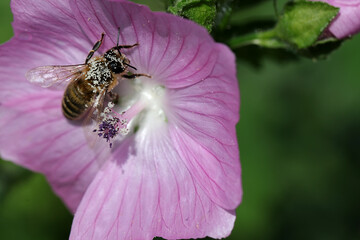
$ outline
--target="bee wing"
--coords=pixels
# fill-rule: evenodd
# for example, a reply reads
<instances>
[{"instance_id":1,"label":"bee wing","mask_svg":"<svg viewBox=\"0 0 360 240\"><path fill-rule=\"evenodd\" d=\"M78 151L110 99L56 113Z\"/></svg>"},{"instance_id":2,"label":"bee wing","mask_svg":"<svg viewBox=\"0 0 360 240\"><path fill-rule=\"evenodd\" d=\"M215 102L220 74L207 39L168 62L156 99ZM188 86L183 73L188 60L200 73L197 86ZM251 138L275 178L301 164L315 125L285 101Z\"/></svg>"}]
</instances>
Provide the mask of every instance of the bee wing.
<instances>
[{"instance_id":1,"label":"bee wing","mask_svg":"<svg viewBox=\"0 0 360 240\"><path fill-rule=\"evenodd\" d=\"M108 143L98 135L98 132L93 130L98 129L102 119L101 119L100 115L103 110L103 102L106 94L106 90L104 90L99 93L100 94L93 97L91 106L87 110L86 114L82 120L82 126L87 143L90 149L95 153L96 157L96 161L99 166L100 167L108 157L111 153Z\"/></svg>"},{"instance_id":2,"label":"bee wing","mask_svg":"<svg viewBox=\"0 0 360 240\"><path fill-rule=\"evenodd\" d=\"M104 89L97 95L93 98L92 104L87 111L86 115L84 117L82 125L84 132L88 145L97 156L96 160L100 167L104 163L104 159L108 159L111 152L110 142L108 142L102 137L104 136L99 136L99 126L102 122L104 120L101 114L104 110L104 106L106 102L105 98L108 94L107 90ZM116 140L115 139L111 141L114 145Z\"/></svg>"},{"instance_id":3,"label":"bee wing","mask_svg":"<svg viewBox=\"0 0 360 240\"><path fill-rule=\"evenodd\" d=\"M43 66L35 68L30 70L26 73L26 77L29 81L38 85L45 88L49 88L50 87L54 89L64 89L68 83L82 74L84 74L87 67L84 63L79 65L49 66Z\"/></svg>"},{"instance_id":4,"label":"bee wing","mask_svg":"<svg viewBox=\"0 0 360 240\"><path fill-rule=\"evenodd\" d=\"M93 130L98 129L101 119L100 115L103 110L103 104L104 98L106 94L106 90L104 90L99 93L99 95L95 95L92 101L92 104L87 111L86 116L85 114L82 126L83 124L83 130L84 128L86 139L87 137L88 145L92 148L94 148L97 144L100 138L96 132Z\"/></svg>"}]
</instances>

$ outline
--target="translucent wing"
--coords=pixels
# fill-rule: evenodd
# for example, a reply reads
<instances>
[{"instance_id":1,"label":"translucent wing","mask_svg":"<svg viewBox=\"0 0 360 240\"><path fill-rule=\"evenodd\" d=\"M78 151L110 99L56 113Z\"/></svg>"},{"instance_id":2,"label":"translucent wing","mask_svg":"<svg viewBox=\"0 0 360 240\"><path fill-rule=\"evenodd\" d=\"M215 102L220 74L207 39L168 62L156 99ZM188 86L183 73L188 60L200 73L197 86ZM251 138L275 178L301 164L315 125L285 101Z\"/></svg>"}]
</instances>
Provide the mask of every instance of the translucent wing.
<instances>
[{"instance_id":1,"label":"translucent wing","mask_svg":"<svg viewBox=\"0 0 360 240\"><path fill-rule=\"evenodd\" d=\"M110 142L106 141L103 136L99 136L100 131L99 130L99 125L104 120L101 114L104 110L104 106L107 101L106 97L108 93L105 89L100 91L98 95L93 98L92 104L89 108L86 115L84 117L82 125L84 130L85 135L89 148L97 155L96 162L101 166L104 162L105 159L108 159L111 153ZM111 145L119 144L119 142L115 139L111 139Z\"/></svg>"},{"instance_id":2,"label":"translucent wing","mask_svg":"<svg viewBox=\"0 0 360 240\"><path fill-rule=\"evenodd\" d=\"M91 148L95 148L95 146L97 146L100 139L97 133L93 131L98 128L101 121L100 113L101 114L103 110L103 104L106 93L106 89L102 91L98 93L100 94L94 96L92 103L83 119L83 127L88 144Z\"/></svg>"},{"instance_id":3,"label":"translucent wing","mask_svg":"<svg viewBox=\"0 0 360 240\"><path fill-rule=\"evenodd\" d=\"M85 73L87 66L88 65L82 64L78 65L74 65L54 66L43 66L35 68L30 70L26 73L26 77L29 81L42 87L48 88L50 87L54 89L64 89L67 84L72 80L76 78Z\"/></svg>"},{"instance_id":4,"label":"translucent wing","mask_svg":"<svg viewBox=\"0 0 360 240\"><path fill-rule=\"evenodd\" d=\"M84 125L89 125L89 123L93 121L98 123L100 120L100 115L103 109L103 104L106 93L106 90L104 89L97 93L96 95L95 93L91 102L91 106L89 107L85 116L84 117Z\"/></svg>"}]
</instances>

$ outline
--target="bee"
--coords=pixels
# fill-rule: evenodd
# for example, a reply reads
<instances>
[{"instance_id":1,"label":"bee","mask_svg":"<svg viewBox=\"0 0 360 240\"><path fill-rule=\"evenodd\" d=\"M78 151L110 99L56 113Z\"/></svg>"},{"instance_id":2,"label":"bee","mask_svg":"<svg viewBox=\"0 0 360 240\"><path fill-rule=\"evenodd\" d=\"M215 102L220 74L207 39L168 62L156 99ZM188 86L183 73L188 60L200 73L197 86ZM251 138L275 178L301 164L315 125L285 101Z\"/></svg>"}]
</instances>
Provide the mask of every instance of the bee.
<instances>
[{"instance_id":1,"label":"bee","mask_svg":"<svg viewBox=\"0 0 360 240\"><path fill-rule=\"evenodd\" d=\"M86 116L92 116L96 108L99 116L101 112L105 96L112 98L117 95L111 92L118 83L119 78L133 79L140 76L152 77L146 74L134 74L127 69L131 68L137 70L136 68L130 65L130 61L120 50L138 46L138 42L132 45L119 45L119 38L120 30L118 31L117 45L108 50L102 55L93 57L94 53L99 49L103 42L105 34L102 32L101 39L96 42L87 56L84 64L70 65L43 66L32 69L26 73L26 78L31 82L37 84L43 87L64 88L66 83L67 85L62 100L62 111L64 116L70 120L77 120L82 119Z\"/></svg>"}]
</instances>

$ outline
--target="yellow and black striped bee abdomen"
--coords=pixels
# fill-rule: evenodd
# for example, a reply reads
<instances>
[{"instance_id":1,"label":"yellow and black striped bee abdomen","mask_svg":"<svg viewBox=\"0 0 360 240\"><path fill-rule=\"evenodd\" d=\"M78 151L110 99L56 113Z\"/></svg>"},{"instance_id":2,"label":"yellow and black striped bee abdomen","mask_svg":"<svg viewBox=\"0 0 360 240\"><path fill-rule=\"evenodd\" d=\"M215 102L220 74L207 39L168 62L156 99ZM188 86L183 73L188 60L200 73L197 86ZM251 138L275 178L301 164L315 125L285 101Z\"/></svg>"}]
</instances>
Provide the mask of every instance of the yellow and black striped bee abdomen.
<instances>
[{"instance_id":1,"label":"yellow and black striped bee abdomen","mask_svg":"<svg viewBox=\"0 0 360 240\"><path fill-rule=\"evenodd\" d=\"M95 94L94 89L84 78L79 78L74 81L70 82L65 91L62 102L62 110L65 117L70 120L77 120L82 118L92 104L93 99Z\"/></svg>"}]
</instances>

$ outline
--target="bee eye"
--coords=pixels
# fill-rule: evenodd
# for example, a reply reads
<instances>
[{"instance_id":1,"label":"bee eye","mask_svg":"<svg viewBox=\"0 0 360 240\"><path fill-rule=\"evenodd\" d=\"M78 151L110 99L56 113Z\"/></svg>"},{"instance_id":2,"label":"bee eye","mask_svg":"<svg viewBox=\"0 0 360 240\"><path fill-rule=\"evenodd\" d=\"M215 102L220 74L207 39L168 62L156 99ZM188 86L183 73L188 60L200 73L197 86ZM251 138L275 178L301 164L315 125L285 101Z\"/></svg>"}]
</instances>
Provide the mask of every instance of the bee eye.
<instances>
[{"instance_id":1,"label":"bee eye","mask_svg":"<svg viewBox=\"0 0 360 240\"><path fill-rule=\"evenodd\" d=\"M111 70L115 73L120 73L124 71L126 69L124 69L120 66L122 65L117 62L110 62L109 66Z\"/></svg>"},{"instance_id":2,"label":"bee eye","mask_svg":"<svg viewBox=\"0 0 360 240\"><path fill-rule=\"evenodd\" d=\"M117 67L117 63L113 62L110 63L110 67L112 70L116 70L118 66Z\"/></svg>"}]
</instances>

